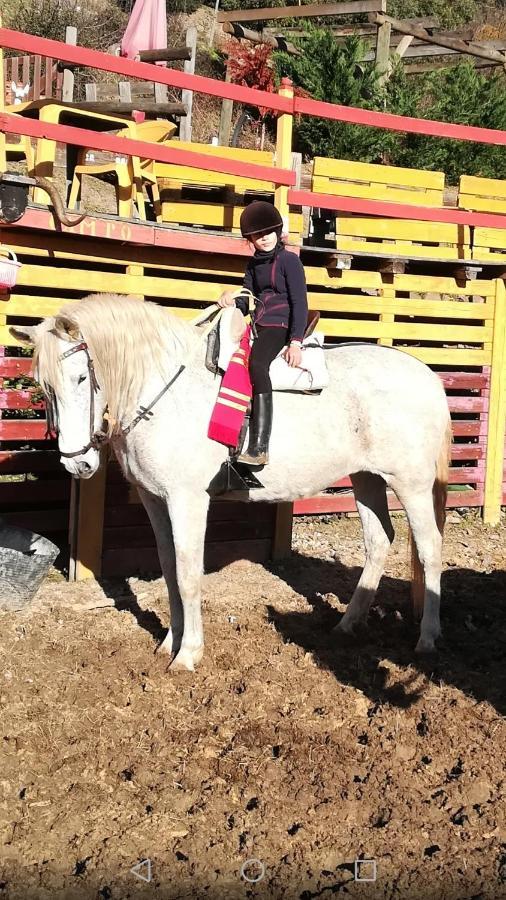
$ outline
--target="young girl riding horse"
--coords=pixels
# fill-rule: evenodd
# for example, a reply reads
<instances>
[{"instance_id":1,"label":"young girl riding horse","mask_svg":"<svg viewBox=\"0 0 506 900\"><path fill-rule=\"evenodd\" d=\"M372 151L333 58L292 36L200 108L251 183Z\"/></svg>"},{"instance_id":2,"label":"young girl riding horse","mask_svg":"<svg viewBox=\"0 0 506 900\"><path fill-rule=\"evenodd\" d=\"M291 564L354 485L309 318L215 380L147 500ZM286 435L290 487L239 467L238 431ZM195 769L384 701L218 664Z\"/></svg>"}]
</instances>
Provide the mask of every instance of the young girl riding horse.
<instances>
[{"instance_id":1,"label":"young girl riding horse","mask_svg":"<svg viewBox=\"0 0 506 900\"><path fill-rule=\"evenodd\" d=\"M286 345L284 356L290 366L299 366L301 362L301 345L306 327L308 311L306 283L303 267L297 255L286 250L281 238L283 222L279 211L268 201L254 201L245 208L240 219L241 234L255 247L255 253L248 263L242 285L255 296L255 306L252 316L253 341L249 367L253 391L248 450L239 457L239 461L251 465L266 465L268 461L268 449L272 426L272 386L269 374L270 364ZM224 291L218 302L221 307L236 305L246 317L248 313L248 299L240 296L234 299L234 291Z\"/></svg>"}]
</instances>

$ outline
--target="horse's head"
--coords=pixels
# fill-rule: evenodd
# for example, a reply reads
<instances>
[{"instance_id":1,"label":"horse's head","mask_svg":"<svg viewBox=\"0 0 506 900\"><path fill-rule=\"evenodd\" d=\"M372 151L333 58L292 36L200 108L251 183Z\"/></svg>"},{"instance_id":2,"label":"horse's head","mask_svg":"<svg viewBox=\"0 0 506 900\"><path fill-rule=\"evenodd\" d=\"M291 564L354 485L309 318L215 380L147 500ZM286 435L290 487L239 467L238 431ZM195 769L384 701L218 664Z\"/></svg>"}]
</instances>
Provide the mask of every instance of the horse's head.
<instances>
[{"instance_id":1,"label":"horse's head","mask_svg":"<svg viewBox=\"0 0 506 900\"><path fill-rule=\"evenodd\" d=\"M100 461L100 446L105 438L102 428L105 409L105 399L96 377L93 363L77 322L65 315L59 315L34 326L10 327L10 333L23 344L34 346L34 377L41 385L46 395L48 412L48 423L57 429L61 462L73 477L90 478L98 469Z\"/></svg>"}]
</instances>

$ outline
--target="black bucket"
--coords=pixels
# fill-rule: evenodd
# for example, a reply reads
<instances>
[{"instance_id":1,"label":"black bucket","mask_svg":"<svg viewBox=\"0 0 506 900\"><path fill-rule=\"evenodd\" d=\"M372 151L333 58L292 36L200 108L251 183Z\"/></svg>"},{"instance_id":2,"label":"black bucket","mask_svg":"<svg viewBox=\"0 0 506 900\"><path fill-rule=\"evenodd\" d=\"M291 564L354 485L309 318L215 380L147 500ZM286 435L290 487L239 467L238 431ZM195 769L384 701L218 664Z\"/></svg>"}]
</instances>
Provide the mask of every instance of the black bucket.
<instances>
[{"instance_id":1,"label":"black bucket","mask_svg":"<svg viewBox=\"0 0 506 900\"><path fill-rule=\"evenodd\" d=\"M9 611L20 610L32 600L60 551L58 547L45 537L31 531L0 523L0 610Z\"/></svg>"}]
</instances>

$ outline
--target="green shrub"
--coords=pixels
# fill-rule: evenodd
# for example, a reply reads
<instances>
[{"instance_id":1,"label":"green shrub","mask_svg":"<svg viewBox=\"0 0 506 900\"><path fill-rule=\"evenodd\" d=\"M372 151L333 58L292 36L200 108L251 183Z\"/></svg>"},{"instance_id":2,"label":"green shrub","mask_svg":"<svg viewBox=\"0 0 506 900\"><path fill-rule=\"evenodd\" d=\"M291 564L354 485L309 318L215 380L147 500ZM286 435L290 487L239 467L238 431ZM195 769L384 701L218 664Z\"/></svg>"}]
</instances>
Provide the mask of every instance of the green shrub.
<instances>
[{"instance_id":1,"label":"green shrub","mask_svg":"<svg viewBox=\"0 0 506 900\"><path fill-rule=\"evenodd\" d=\"M304 53L300 58L276 51L274 57L278 79L286 75L316 99L328 102L422 118L506 130L506 98L504 73L497 71L491 76L481 73L467 60L454 67L435 71L426 76L407 76L400 61L385 87L381 89L372 63L362 63L363 48L358 38L351 38L339 46L330 32L311 28L303 43ZM435 138L359 126L305 116L294 124L294 148L310 158L316 155L372 162L383 161L395 165L444 171L450 182L456 182L460 174L473 174L499 178L506 177L506 159L503 149L499 146L477 144L466 141Z\"/></svg>"}]
</instances>

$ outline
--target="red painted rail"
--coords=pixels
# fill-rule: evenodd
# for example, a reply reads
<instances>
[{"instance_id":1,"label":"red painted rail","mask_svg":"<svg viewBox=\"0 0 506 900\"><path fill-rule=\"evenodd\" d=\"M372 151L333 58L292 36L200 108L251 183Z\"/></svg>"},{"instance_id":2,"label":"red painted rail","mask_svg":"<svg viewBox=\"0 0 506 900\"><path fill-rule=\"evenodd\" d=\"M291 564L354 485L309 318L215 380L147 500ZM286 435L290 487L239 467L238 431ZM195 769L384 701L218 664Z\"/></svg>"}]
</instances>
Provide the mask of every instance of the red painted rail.
<instances>
[{"instance_id":1,"label":"red painted rail","mask_svg":"<svg viewBox=\"0 0 506 900\"><path fill-rule=\"evenodd\" d=\"M303 114L360 125L402 132L427 135L437 137L501 145L506 144L506 131L443 122L437 120L423 119L397 115L319 101L308 98L294 97L294 114Z\"/></svg>"},{"instance_id":2,"label":"red painted rail","mask_svg":"<svg viewBox=\"0 0 506 900\"><path fill-rule=\"evenodd\" d=\"M159 162L186 166L240 176L264 180L284 185L294 185L296 180L296 173L290 170L260 165L237 160L211 156L166 145L158 145L148 142L96 132L92 130L34 120L8 113L0 113L0 131L39 138L45 138L59 142L93 149L109 151L113 153L152 159Z\"/></svg>"},{"instance_id":3,"label":"red painted rail","mask_svg":"<svg viewBox=\"0 0 506 900\"><path fill-rule=\"evenodd\" d=\"M347 197L297 190L288 190L288 200L291 204L309 207L316 207L335 210L363 215L374 215L389 218L415 219L430 221L506 229L506 215L469 212L450 207L434 208Z\"/></svg>"},{"instance_id":4,"label":"red painted rail","mask_svg":"<svg viewBox=\"0 0 506 900\"><path fill-rule=\"evenodd\" d=\"M129 60L99 51L42 38L13 30L0 28L0 46L27 53L56 58L62 61L136 78L224 98L251 105L264 107L281 112L293 113L293 100L276 94L237 85L198 75L193 75L169 68Z\"/></svg>"},{"instance_id":5,"label":"red painted rail","mask_svg":"<svg viewBox=\"0 0 506 900\"><path fill-rule=\"evenodd\" d=\"M193 91L290 114L302 114L390 130L498 145L506 145L506 131L448 123L440 121L403 116L328 103L307 98L296 97L290 98L278 94L241 86L146 63L136 62L102 52L30 35L13 30L0 28L0 46L48 57L54 57L62 61L77 64Z\"/></svg>"}]
</instances>

